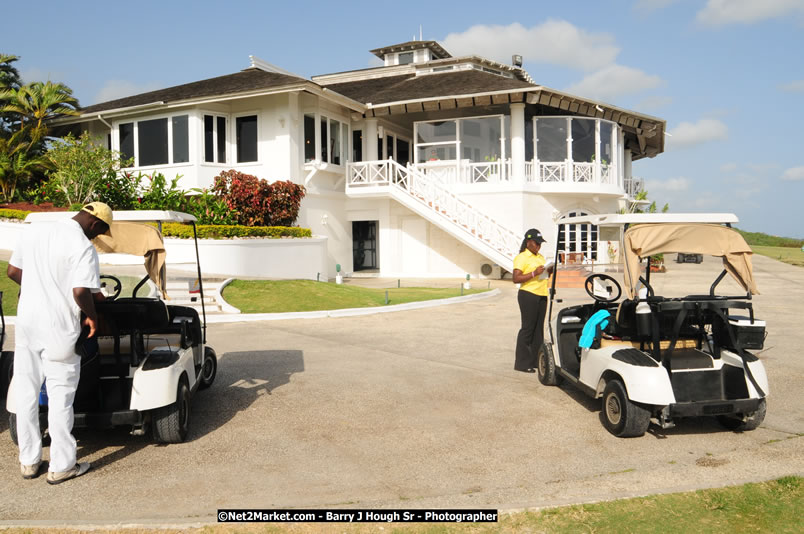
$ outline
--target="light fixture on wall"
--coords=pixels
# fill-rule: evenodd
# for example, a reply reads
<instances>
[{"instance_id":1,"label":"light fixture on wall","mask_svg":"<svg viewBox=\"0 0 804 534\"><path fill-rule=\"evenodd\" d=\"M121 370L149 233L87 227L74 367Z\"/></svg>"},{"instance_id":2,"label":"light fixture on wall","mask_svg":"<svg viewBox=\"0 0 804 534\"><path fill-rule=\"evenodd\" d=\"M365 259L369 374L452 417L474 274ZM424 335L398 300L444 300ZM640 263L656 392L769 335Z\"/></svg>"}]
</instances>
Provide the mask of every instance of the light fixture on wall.
<instances>
[{"instance_id":1,"label":"light fixture on wall","mask_svg":"<svg viewBox=\"0 0 804 534\"><path fill-rule=\"evenodd\" d=\"M321 219L321 225L324 226L328 226L328 215L326 214L324 214Z\"/></svg>"}]
</instances>

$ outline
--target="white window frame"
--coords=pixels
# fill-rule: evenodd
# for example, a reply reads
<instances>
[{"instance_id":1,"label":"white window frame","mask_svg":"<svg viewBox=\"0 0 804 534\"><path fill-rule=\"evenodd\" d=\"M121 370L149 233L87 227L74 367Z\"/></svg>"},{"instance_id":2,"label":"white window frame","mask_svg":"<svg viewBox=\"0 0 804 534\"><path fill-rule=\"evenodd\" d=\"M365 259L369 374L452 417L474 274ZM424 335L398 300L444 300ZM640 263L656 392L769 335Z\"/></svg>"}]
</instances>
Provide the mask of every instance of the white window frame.
<instances>
[{"instance_id":1,"label":"white window frame","mask_svg":"<svg viewBox=\"0 0 804 534\"><path fill-rule=\"evenodd\" d=\"M199 159L201 165L210 166L214 166L227 165L232 159L230 148L233 130L233 122L229 114L205 110L201 110L199 115L200 119L200 155ZM215 159L217 159L218 153L218 117L222 118L226 121L225 130L226 137L224 151L225 160L221 162L217 161L206 161L205 126L205 116L213 116L213 154Z\"/></svg>"},{"instance_id":2,"label":"white window frame","mask_svg":"<svg viewBox=\"0 0 804 534\"><path fill-rule=\"evenodd\" d=\"M413 163L417 164L424 163L419 160L419 147L432 147L448 145L454 145L456 149L456 161L462 160L461 153L461 130L459 122L464 120L483 119L498 117L500 121L500 160L505 161L507 156L505 148L506 141L505 122L505 114L492 114L490 115L452 118L431 120L419 121L414 122L413 141L412 148L414 152ZM420 124L439 122L445 122L452 121L456 123L456 132L455 141L450 141L422 143L418 143L418 129Z\"/></svg>"},{"instance_id":3,"label":"white window frame","mask_svg":"<svg viewBox=\"0 0 804 534\"><path fill-rule=\"evenodd\" d=\"M232 165L241 166L246 166L259 164L261 160L260 139L260 114L259 110L250 110L252 111L239 112L232 114L229 128L231 135L227 139L227 143L231 148L231 155ZM255 161L241 162L237 161L237 148L236 126L237 118L249 116L256 116L257 120L257 158Z\"/></svg>"},{"instance_id":4,"label":"white window frame","mask_svg":"<svg viewBox=\"0 0 804 534\"><path fill-rule=\"evenodd\" d=\"M124 124L133 124L133 139L134 161L133 166L126 169L146 169L159 168L171 166L184 166L192 164L193 157L191 128L193 113L186 111L166 114L162 114L154 116L147 116L134 119L123 119L113 122L112 148L117 151L121 151L120 126ZM167 144L168 162L144 166L140 165L139 142L139 123L144 121L159 120L164 118L167 122ZM173 124L172 119L177 116L187 116L188 120L188 161L175 163L173 160Z\"/></svg>"},{"instance_id":5,"label":"white window frame","mask_svg":"<svg viewBox=\"0 0 804 534\"><path fill-rule=\"evenodd\" d=\"M308 109L301 112L302 119L300 123L301 132L300 139L302 139L301 148L301 160L304 164L309 166L312 162L304 162L305 158L304 141L305 137L304 124L304 116L310 116L314 117L314 129L315 151L314 160L322 163L326 163L333 166L338 169L345 169L346 165L350 160L351 156L352 141L351 137L352 133L352 129L350 121L342 115L319 109ZM340 154L341 164L333 163L329 148L329 133L330 125L333 120L339 124L340 146ZM322 119L326 119L328 132L327 139L328 148L327 153L328 157L327 161L322 161L321 140L321 123ZM346 137L344 140L344 126L346 126Z\"/></svg>"}]
</instances>

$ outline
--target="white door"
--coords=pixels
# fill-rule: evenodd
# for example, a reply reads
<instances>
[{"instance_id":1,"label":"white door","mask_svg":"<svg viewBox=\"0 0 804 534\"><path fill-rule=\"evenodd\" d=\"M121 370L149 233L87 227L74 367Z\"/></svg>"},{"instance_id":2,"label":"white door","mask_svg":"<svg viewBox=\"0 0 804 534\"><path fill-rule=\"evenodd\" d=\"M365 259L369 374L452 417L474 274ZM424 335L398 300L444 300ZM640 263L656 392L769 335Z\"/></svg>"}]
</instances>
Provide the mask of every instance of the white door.
<instances>
[{"instance_id":1,"label":"white door","mask_svg":"<svg viewBox=\"0 0 804 534\"><path fill-rule=\"evenodd\" d=\"M418 218L408 218L402 220L402 238L401 242L402 264L402 269L405 274L425 274L427 270L428 249L427 242L427 224L425 220Z\"/></svg>"}]
</instances>

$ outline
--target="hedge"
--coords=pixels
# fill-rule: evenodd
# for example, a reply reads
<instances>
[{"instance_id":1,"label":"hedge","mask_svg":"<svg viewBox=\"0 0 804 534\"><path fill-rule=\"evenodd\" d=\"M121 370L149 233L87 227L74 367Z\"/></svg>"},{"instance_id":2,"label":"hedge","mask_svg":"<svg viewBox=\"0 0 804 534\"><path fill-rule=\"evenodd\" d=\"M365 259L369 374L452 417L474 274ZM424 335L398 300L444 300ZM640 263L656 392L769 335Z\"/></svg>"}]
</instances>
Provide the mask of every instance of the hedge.
<instances>
[{"instance_id":1,"label":"hedge","mask_svg":"<svg viewBox=\"0 0 804 534\"><path fill-rule=\"evenodd\" d=\"M32 212L23 210L0 208L0 218L24 220L27 215Z\"/></svg>"},{"instance_id":2,"label":"hedge","mask_svg":"<svg viewBox=\"0 0 804 534\"><path fill-rule=\"evenodd\" d=\"M215 239L261 237L273 238L290 237L312 237L312 232L309 228L289 227L252 227L232 225L197 225L197 234L199 239ZM192 226L178 223L165 223L162 228L163 237L188 238L193 238Z\"/></svg>"},{"instance_id":3,"label":"hedge","mask_svg":"<svg viewBox=\"0 0 804 534\"><path fill-rule=\"evenodd\" d=\"M312 231L307 228L277 226L273 227L251 227L232 225L196 225L198 238L203 239L216 239L262 237L272 238L293 237L312 237ZM193 238L192 225L176 223L164 223L162 233L164 237L187 238ZM0 208L0 218L24 220L30 211Z\"/></svg>"}]
</instances>

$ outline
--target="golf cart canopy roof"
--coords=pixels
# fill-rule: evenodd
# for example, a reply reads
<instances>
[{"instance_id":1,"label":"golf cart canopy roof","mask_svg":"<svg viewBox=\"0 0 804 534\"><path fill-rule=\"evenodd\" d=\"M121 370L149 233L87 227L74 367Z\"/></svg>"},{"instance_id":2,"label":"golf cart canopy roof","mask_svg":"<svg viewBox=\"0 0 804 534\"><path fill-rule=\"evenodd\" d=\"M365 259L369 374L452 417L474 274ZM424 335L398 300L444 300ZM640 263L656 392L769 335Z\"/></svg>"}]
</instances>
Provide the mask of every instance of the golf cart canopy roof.
<instances>
[{"instance_id":1,"label":"golf cart canopy roof","mask_svg":"<svg viewBox=\"0 0 804 534\"><path fill-rule=\"evenodd\" d=\"M626 230L622 247L625 266L624 282L626 294L629 298L633 298L641 274L640 265L641 259L657 254L670 253L696 253L721 257L725 268L743 289L753 294L759 293L753 278L751 257L752 251L740 234L732 228L715 224L685 223L650 223L634 225Z\"/></svg>"},{"instance_id":2,"label":"golf cart canopy roof","mask_svg":"<svg viewBox=\"0 0 804 534\"><path fill-rule=\"evenodd\" d=\"M597 226L621 226L648 223L699 223L722 224L733 224L739 221L736 215L729 213L636 213L634 214L592 214L561 218L557 223L562 224L593 224Z\"/></svg>"},{"instance_id":3,"label":"golf cart canopy roof","mask_svg":"<svg viewBox=\"0 0 804 534\"><path fill-rule=\"evenodd\" d=\"M184 223L195 222L196 218L192 215L182 212L163 210L117 210L113 212L113 221L148 222L171 222ZM58 211L60 212L33 212L28 214L25 219L25 222L41 222L56 221L75 216L76 212Z\"/></svg>"},{"instance_id":4,"label":"golf cart canopy roof","mask_svg":"<svg viewBox=\"0 0 804 534\"><path fill-rule=\"evenodd\" d=\"M144 258L144 265L149 277L166 299L166 286L165 265L166 253L162 235L156 227L144 223L153 222L172 222L183 223L196 221L195 217L185 213L173 211L145 210L113 211L113 222L110 229L110 235L99 235L92 242L99 254L116 253L128 254ZM28 214L25 221L30 223L53 222L75 216L76 212L37 212Z\"/></svg>"}]
</instances>

